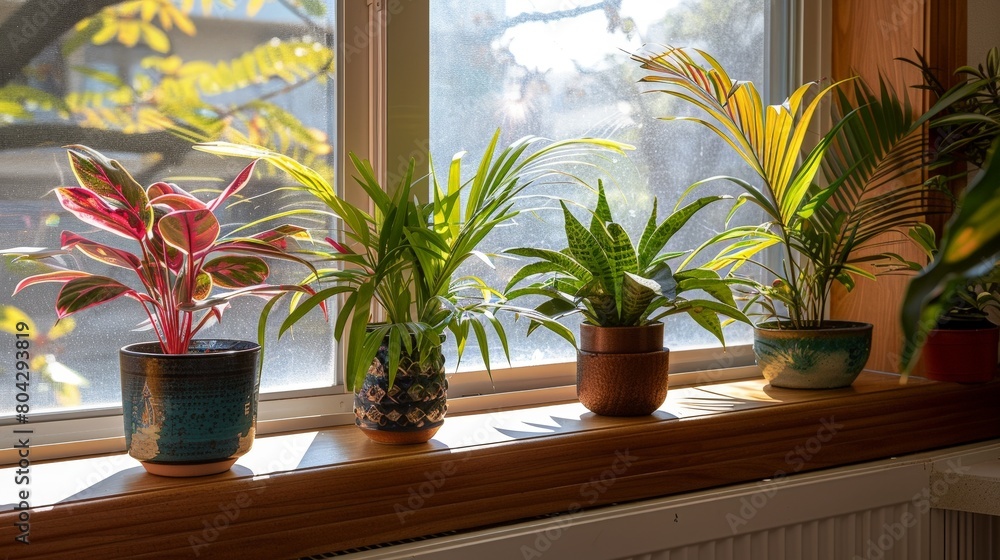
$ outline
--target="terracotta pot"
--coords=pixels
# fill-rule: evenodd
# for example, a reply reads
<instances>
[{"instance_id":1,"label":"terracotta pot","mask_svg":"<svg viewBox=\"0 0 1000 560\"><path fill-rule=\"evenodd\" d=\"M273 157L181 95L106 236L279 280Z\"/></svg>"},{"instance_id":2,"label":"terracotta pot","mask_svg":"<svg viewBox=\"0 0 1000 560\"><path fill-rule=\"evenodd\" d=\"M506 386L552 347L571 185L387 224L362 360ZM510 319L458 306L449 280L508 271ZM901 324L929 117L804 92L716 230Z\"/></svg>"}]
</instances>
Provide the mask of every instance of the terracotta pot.
<instances>
[{"instance_id":1,"label":"terracotta pot","mask_svg":"<svg viewBox=\"0 0 1000 560\"><path fill-rule=\"evenodd\" d=\"M866 323L835 321L827 321L819 328L793 329L788 323L770 322L757 325L754 330L754 352L765 379L774 387L800 389L830 389L846 387L852 384L864 367L870 354L873 325Z\"/></svg>"},{"instance_id":2,"label":"terracotta pot","mask_svg":"<svg viewBox=\"0 0 1000 560\"><path fill-rule=\"evenodd\" d=\"M259 382L257 369L260 348L256 343L231 340L194 340L187 354L173 355L160 353L160 344L156 342L131 344L120 350L120 362L123 414L126 444L129 454L140 461L147 472L161 476L186 477L221 473L229 470L238 458L250 450L255 435Z\"/></svg>"},{"instance_id":3,"label":"terracotta pot","mask_svg":"<svg viewBox=\"0 0 1000 560\"><path fill-rule=\"evenodd\" d=\"M932 329L923 348L917 369L924 377L935 380L964 383L982 383L990 381L995 377L997 366L997 350L1000 343L1000 328L993 326L986 328L958 329Z\"/></svg>"},{"instance_id":4,"label":"terracotta pot","mask_svg":"<svg viewBox=\"0 0 1000 560\"><path fill-rule=\"evenodd\" d=\"M669 350L663 347L663 323L658 322L650 325L639 327L599 327L584 323L580 327L580 348L577 352L577 394L581 403L594 413L609 416L642 416L651 414L661 406L666 398L668 382Z\"/></svg>"},{"instance_id":5,"label":"terracotta pot","mask_svg":"<svg viewBox=\"0 0 1000 560\"><path fill-rule=\"evenodd\" d=\"M388 340L381 345L366 375L363 383L355 395L355 408L356 424L373 441L386 444L407 444L422 443L431 439L443 423L447 410L447 381L445 375L445 360L439 344L427 361L421 363L416 355L402 355L393 384L389 388L388 369Z\"/></svg>"}]
</instances>

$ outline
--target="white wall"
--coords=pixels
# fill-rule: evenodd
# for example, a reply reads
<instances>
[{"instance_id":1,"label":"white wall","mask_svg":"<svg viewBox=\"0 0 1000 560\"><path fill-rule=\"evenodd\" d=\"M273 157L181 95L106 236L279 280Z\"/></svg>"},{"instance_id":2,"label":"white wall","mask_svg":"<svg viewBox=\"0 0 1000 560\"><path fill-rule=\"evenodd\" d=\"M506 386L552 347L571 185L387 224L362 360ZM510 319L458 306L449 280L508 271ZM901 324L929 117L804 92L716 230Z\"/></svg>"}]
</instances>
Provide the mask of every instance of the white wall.
<instances>
[{"instance_id":1,"label":"white wall","mask_svg":"<svg viewBox=\"0 0 1000 560\"><path fill-rule=\"evenodd\" d=\"M1000 46L1000 0L968 0L968 52L969 64L974 66L984 62L987 51L994 46Z\"/></svg>"}]
</instances>

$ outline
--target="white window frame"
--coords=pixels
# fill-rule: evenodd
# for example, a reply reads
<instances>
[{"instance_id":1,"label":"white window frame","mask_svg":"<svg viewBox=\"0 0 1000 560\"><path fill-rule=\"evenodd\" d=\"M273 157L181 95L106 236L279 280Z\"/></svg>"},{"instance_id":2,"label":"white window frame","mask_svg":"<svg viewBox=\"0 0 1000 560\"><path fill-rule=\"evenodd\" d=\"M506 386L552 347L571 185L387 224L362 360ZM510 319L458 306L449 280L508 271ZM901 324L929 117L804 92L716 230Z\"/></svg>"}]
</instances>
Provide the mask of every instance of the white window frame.
<instances>
[{"instance_id":1,"label":"white window frame","mask_svg":"<svg viewBox=\"0 0 1000 560\"><path fill-rule=\"evenodd\" d=\"M346 199L359 206L371 206L361 189L351 184L348 151L371 160L381 179L391 174L392 163L420 156L429 144L429 86L426 97L414 97L415 83L429 83L429 2L410 0L342 0L336 7L337 64L336 71L338 119L336 141L337 189ZM772 0L772 16L767 23L768 29L791 29L789 33L772 36L771 51L788 53L779 64L768 65L769 83L765 93L771 103L778 103L805 76L829 76L831 0ZM463 372L449 377L449 409L452 414L510 407L535 405L575 399L575 362L567 362L512 368L494 367L492 380L485 371ZM32 415L32 458L37 460L124 451L121 406ZM342 385L343 353L338 351L337 384L331 387L261 394L257 431L258 435L354 423L353 398ZM725 353L715 348L671 352L671 387L760 376L749 344L730 346ZM0 449L0 464L16 462L16 453L5 440ZM3 422L4 432L12 427Z\"/></svg>"}]
</instances>

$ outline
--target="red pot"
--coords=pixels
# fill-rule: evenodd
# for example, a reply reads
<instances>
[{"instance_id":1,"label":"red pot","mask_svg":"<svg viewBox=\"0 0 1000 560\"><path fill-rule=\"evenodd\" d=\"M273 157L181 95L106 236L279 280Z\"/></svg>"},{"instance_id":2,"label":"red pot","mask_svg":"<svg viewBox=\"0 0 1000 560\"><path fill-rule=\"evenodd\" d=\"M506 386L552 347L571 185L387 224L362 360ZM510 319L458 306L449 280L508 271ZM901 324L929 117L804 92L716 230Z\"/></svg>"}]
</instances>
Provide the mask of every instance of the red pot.
<instances>
[{"instance_id":1,"label":"red pot","mask_svg":"<svg viewBox=\"0 0 1000 560\"><path fill-rule=\"evenodd\" d=\"M921 360L918 370L927 378L932 380L965 383L982 383L990 381L994 378L997 367L997 350L1000 343L1000 328L995 326L990 328L974 329L932 329L922 351Z\"/></svg>"}]
</instances>

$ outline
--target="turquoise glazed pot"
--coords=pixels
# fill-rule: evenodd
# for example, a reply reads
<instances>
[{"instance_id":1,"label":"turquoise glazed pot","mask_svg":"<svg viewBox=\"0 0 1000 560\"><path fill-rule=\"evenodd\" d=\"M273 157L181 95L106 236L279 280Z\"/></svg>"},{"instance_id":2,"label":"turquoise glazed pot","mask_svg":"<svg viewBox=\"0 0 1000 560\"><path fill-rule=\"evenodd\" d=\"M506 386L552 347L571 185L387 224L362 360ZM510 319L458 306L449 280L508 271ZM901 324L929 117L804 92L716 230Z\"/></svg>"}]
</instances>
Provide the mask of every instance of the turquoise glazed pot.
<instances>
[{"instance_id":1,"label":"turquoise glazed pot","mask_svg":"<svg viewBox=\"0 0 1000 560\"><path fill-rule=\"evenodd\" d=\"M407 356L403 350L392 388L388 387L388 345L384 340L355 396L355 407L356 423L369 438L379 443L392 444L409 444L426 442L435 434L443 423L447 410L447 383L441 346L437 346L426 361L421 362L416 354Z\"/></svg>"},{"instance_id":2,"label":"turquoise glazed pot","mask_svg":"<svg viewBox=\"0 0 1000 560\"><path fill-rule=\"evenodd\" d=\"M866 323L834 321L826 321L821 328L794 329L787 323L770 322L757 325L754 330L754 352L765 379L774 387L800 389L829 389L846 387L852 384L864 367L870 354L873 325Z\"/></svg>"},{"instance_id":3,"label":"turquoise glazed pot","mask_svg":"<svg viewBox=\"0 0 1000 560\"><path fill-rule=\"evenodd\" d=\"M255 433L259 385L257 370L260 348L256 343L230 340L194 340L189 348L189 354L175 355L161 354L158 342L132 344L120 349L123 414L126 443L129 454L140 461L148 472L163 476L199 476L227 471L251 447Z\"/></svg>"}]
</instances>

